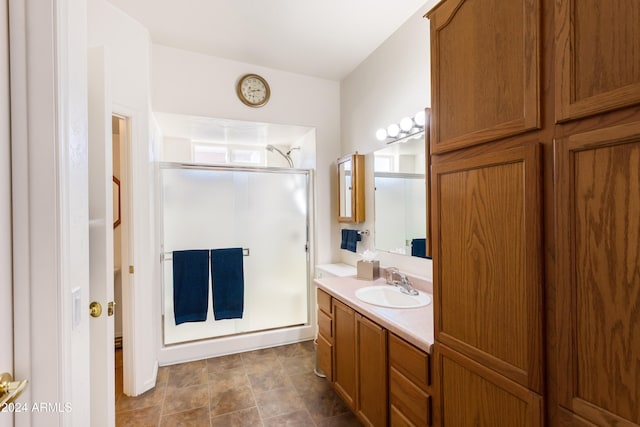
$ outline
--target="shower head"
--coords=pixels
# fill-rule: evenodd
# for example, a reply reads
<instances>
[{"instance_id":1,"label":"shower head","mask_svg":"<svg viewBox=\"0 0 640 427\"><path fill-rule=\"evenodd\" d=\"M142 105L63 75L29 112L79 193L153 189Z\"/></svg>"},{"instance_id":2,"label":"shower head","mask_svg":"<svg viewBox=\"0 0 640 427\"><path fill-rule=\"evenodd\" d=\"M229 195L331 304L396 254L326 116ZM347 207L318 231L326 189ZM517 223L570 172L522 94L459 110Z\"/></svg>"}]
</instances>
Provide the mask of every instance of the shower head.
<instances>
[{"instance_id":1,"label":"shower head","mask_svg":"<svg viewBox=\"0 0 640 427\"><path fill-rule=\"evenodd\" d=\"M293 162L289 154L293 149L290 149L286 154L282 151L276 147L270 144L269 144L265 147L268 151L272 152L276 152L286 159L290 167L293 168L294 166Z\"/></svg>"}]
</instances>

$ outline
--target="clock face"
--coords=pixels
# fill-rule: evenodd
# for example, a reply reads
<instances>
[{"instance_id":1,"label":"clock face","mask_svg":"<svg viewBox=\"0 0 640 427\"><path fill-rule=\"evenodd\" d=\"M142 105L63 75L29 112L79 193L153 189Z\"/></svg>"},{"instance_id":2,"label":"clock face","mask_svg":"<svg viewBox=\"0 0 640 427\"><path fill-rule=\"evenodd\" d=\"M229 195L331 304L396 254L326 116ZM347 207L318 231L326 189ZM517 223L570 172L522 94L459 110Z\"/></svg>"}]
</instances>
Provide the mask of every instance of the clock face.
<instances>
[{"instance_id":1,"label":"clock face","mask_svg":"<svg viewBox=\"0 0 640 427\"><path fill-rule=\"evenodd\" d=\"M241 100L246 104L253 107L263 106L269 100L270 90L268 84L261 76L249 74L240 79L237 89L238 94Z\"/></svg>"}]
</instances>

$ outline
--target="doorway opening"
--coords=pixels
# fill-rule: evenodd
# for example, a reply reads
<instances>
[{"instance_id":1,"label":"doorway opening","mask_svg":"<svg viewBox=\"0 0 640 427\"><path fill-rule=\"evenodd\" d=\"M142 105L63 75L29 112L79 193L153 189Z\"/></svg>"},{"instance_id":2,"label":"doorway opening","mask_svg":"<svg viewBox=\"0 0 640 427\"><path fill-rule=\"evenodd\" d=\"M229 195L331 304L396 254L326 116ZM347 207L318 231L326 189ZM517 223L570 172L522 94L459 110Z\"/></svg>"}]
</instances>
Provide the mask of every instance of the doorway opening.
<instances>
[{"instance_id":1,"label":"doorway opening","mask_svg":"<svg viewBox=\"0 0 640 427\"><path fill-rule=\"evenodd\" d=\"M124 363L128 358L123 356L128 352L126 334L128 319L126 313L130 304L128 297L129 282L130 278L129 274L130 234L131 228L130 224L128 196L129 180L129 152L130 122L128 118L118 115L113 115L112 119L113 211L114 226L113 230L114 268L114 300L116 309L114 323L115 383L115 392L116 412L119 398L124 395L124 384L129 384L124 379L133 375L130 364Z\"/></svg>"}]
</instances>

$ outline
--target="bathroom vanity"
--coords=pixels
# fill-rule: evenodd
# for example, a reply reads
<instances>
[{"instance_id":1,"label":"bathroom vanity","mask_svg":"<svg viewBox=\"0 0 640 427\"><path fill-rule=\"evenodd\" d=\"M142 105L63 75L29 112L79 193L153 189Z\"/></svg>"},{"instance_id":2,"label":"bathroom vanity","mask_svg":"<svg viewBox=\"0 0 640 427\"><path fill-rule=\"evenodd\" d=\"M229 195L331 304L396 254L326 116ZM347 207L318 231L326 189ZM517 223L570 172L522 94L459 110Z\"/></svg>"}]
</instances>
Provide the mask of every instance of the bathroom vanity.
<instances>
[{"instance_id":1,"label":"bathroom vanity","mask_svg":"<svg viewBox=\"0 0 640 427\"><path fill-rule=\"evenodd\" d=\"M356 296L357 291L366 287L385 286L385 280L367 281L359 280L354 277L329 277L314 280L317 286L318 316L318 367L324 372L336 391L364 424L372 426L396 425L403 426L426 426L431 424L431 398L432 394L430 356L433 341L433 310L431 305L414 308L391 308L365 303ZM430 294L429 282L412 279L417 289Z\"/></svg>"}]
</instances>

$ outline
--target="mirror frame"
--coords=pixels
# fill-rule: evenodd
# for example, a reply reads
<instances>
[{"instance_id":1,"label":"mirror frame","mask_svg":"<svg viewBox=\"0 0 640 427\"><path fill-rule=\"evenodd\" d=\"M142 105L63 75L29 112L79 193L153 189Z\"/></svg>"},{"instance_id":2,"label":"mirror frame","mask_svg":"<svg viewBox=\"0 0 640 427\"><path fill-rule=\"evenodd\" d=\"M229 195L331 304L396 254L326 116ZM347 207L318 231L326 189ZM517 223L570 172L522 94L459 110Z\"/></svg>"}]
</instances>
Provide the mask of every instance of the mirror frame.
<instances>
[{"instance_id":1,"label":"mirror frame","mask_svg":"<svg viewBox=\"0 0 640 427\"><path fill-rule=\"evenodd\" d=\"M113 176L112 179L113 185L112 183L113 201L113 221L114 219L113 227L114 229L121 224L121 200L120 181L117 177Z\"/></svg>"},{"instance_id":2,"label":"mirror frame","mask_svg":"<svg viewBox=\"0 0 640 427\"><path fill-rule=\"evenodd\" d=\"M365 171L364 155L360 154L356 153L339 158L337 162L337 191L338 222L345 223L359 223L365 221L365 179L364 175ZM341 215L342 211L341 200L341 183L340 166L351 160L351 172L352 176L351 189L351 216L346 216Z\"/></svg>"}]
</instances>

